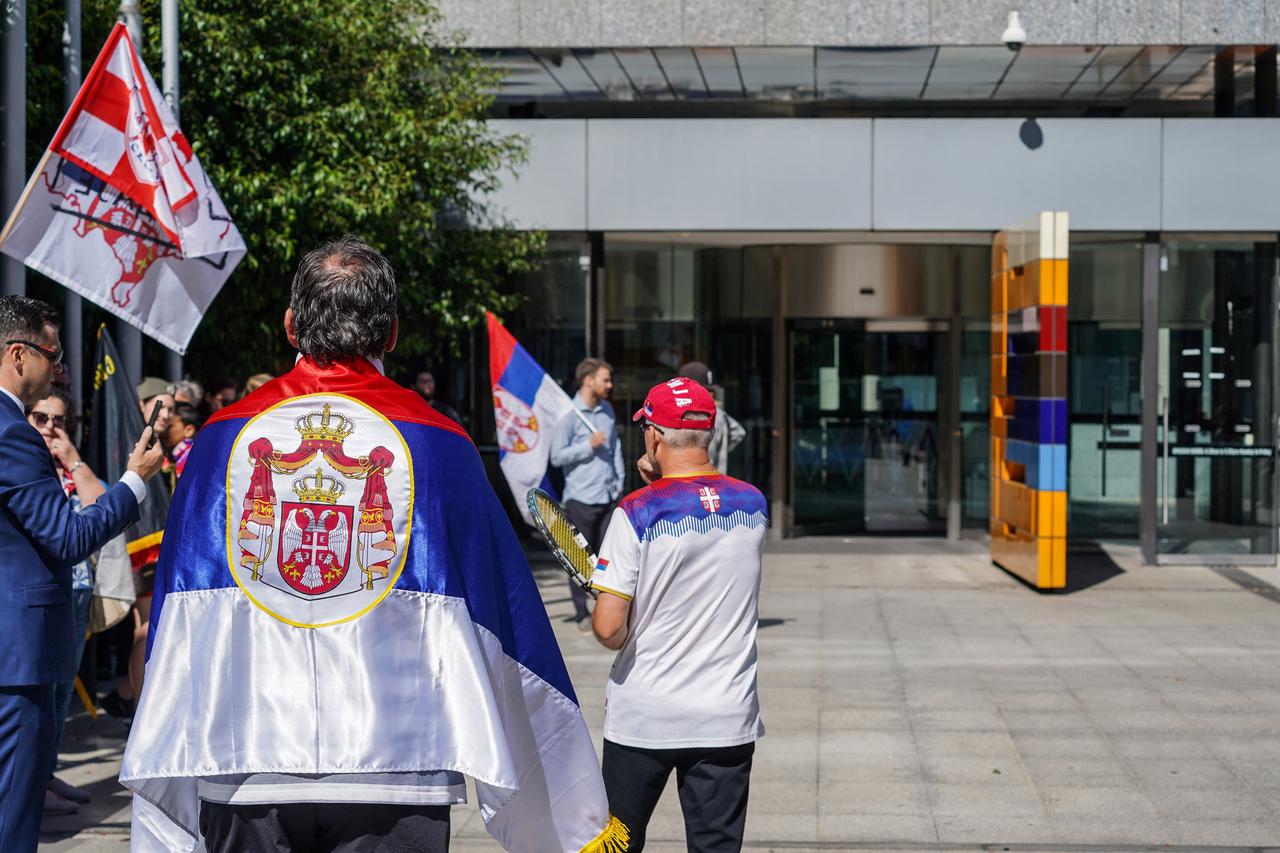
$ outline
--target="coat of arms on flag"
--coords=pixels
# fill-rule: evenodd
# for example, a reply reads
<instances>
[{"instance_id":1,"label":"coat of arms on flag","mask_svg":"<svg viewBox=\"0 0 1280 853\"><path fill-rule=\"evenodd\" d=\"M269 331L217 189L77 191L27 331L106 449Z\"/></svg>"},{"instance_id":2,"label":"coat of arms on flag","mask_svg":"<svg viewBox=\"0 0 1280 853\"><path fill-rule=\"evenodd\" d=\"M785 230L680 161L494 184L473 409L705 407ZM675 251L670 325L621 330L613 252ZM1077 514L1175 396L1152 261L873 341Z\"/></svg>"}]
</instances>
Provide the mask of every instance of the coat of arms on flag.
<instances>
[{"instance_id":1,"label":"coat of arms on flag","mask_svg":"<svg viewBox=\"0 0 1280 853\"><path fill-rule=\"evenodd\" d=\"M203 314L247 249L240 234L130 40L125 26L117 23L0 235L0 250L128 321L170 348L183 353Z\"/></svg>"},{"instance_id":2,"label":"coat of arms on flag","mask_svg":"<svg viewBox=\"0 0 1280 853\"><path fill-rule=\"evenodd\" d=\"M404 562L414 484L408 449L396 428L373 408L339 395L310 395L288 399L257 416L242 428L228 461L227 531L232 577L252 602L279 620L298 626L315 627L347 621L370 611L393 586Z\"/></svg>"},{"instance_id":3,"label":"coat of arms on flag","mask_svg":"<svg viewBox=\"0 0 1280 853\"><path fill-rule=\"evenodd\" d=\"M487 313L490 371L497 438L500 454L500 466L516 498L515 502L526 523L533 524L524 498L530 488L552 489L546 475L551 441L539 439L551 435L560 418L572 415L575 411L571 398L502 325L495 315Z\"/></svg>"}]
</instances>

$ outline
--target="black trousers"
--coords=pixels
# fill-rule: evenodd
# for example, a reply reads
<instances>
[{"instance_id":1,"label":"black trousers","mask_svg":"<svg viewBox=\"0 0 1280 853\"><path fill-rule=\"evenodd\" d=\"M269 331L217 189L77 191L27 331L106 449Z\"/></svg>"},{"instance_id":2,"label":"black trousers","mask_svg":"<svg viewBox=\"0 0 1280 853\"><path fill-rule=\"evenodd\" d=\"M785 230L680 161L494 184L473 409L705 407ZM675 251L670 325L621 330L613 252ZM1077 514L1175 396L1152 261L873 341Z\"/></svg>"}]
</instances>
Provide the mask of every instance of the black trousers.
<instances>
[{"instance_id":1,"label":"black trousers","mask_svg":"<svg viewBox=\"0 0 1280 853\"><path fill-rule=\"evenodd\" d=\"M629 853L637 853L644 848L646 828L672 770L676 771L678 792L685 823L687 849L692 853L737 853L742 846L748 798L749 780L755 744L751 743L729 747L672 749L646 749L621 745L605 739L603 753L603 774L611 812L630 829Z\"/></svg>"},{"instance_id":2,"label":"black trousers","mask_svg":"<svg viewBox=\"0 0 1280 853\"><path fill-rule=\"evenodd\" d=\"M586 539L591 550L598 555L612 513L617 503L599 504L587 504L572 500L564 502L565 513ZM575 610L575 619L581 620L589 616L586 600L588 595L570 579L569 586Z\"/></svg>"},{"instance_id":3,"label":"black trousers","mask_svg":"<svg viewBox=\"0 0 1280 853\"><path fill-rule=\"evenodd\" d=\"M208 853L410 853L447 853L449 846L450 815L448 806L410 806L383 804L284 803L257 805L231 805L201 801L199 823Z\"/></svg>"}]
</instances>

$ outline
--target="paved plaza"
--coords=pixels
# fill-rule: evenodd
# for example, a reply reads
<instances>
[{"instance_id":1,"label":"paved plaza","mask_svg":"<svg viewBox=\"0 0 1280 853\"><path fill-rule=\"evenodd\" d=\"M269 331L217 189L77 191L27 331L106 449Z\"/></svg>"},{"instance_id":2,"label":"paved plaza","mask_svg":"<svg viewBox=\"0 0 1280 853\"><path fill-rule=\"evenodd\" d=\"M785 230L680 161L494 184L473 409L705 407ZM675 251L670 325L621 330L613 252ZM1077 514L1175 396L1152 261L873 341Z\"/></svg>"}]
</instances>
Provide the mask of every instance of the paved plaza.
<instances>
[{"instance_id":1,"label":"paved plaza","mask_svg":"<svg viewBox=\"0 0 1280 853\"><path fill-rule=\"evenodd\" d=\"M1213 567L1142 567L1131 548L1071 554L1069 574L1081 588L1067 594L1039 594L989 564L983 544L896 539L888 540L803 540L775 546L767 556L759 635L761 699L768 734L757 747L748 821L748 850L817 850L1211 851L1280 849L1280 570ZM81 717L71 723L75 738L64 779L90 787L96 800L79 816L46 821L43 850L88 852L127 850L128 798L115 782L124 729L112 720ZM539 567L540 582L586 716L599 744L605 680L613 656L567 622L571 607L563 581L550 567ZM649 833L649 851L685 849L674 787L665 794ZM473 805L454 810L454 851L494 851Z\"/></svg>"}]
</instances>

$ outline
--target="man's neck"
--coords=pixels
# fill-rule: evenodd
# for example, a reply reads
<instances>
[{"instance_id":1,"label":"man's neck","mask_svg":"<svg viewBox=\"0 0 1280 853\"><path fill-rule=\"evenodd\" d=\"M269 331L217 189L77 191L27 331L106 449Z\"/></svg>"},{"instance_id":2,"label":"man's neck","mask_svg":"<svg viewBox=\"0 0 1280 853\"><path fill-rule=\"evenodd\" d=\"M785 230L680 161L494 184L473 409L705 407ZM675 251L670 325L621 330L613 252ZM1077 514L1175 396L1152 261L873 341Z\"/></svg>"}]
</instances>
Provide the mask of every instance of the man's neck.
<instances>
[{"instance_id":1,"label":"man's neck","mask_svg":"<svg viewBox=\"0 0 1280 853\"><path fill-rule=\"evenodd\" d=\"M22 377L16 375L9 370L0 372L0 387L18 400L20 407L25 409L26 404L23 394L23 390Z\"/></svg>"},{"instance_id":2,"label":"man's neck","mask_svg":"<svg viewBox=\"0 0 1280 853\"><path fill-rule=\"evenodd\" d=\"M712 464L706 451L690 448L691 449L669 451L661 461L662 477L685 477L699 475L705 475L718 473Z\"/></svg>"},{"instance_id":3,"label":"man's neck","mask_svg":"<svg viewBox=\"0 0 1280 853\"><path fill-rule=\"evenodd\" d=\"M586 388L580 388L579 394L585 406L589 409L595 408L599 402L599 397L593 392L588 391Z\"/></svg>"}]
</instances>

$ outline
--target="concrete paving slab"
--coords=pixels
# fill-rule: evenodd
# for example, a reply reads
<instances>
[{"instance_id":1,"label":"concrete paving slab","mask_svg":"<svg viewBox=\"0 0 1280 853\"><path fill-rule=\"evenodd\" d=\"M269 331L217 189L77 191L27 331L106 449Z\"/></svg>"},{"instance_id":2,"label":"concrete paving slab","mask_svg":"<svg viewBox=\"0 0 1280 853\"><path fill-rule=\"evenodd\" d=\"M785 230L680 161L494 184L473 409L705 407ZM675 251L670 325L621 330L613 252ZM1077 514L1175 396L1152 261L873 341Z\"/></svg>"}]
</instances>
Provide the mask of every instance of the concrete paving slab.
<instances>
[{"instance_id":1,"label":"concrete paving slab","mask_svg":"<svg viewBox=\"0 0 1280 853\"><path fill-rule=\"evenodd\" d=\"M757 746L747 827L749 850L967 851L1007 848L1024 853L1110 853L1121 850L1232 853L1280 843L1280 731L1273 722L1280 703L1280 605L1203 566L1141 567L1135 549L1108 550L1121 572L1093 587L1066 595L1039 595L992 566L980 544L949 545L939 540L835 540L788 542L768 553L760 614L768 621L759 634L761 694L768 734ZM72 722L64 778L93 787L94 805L76 817L46 823L42 851L104 853L127 848L128 796L114 781L124 730L110 720ZM539 569L540 584L588 723L599 744L604 684L613 656L564 621L570 611L560 574ZM651 852L684 850L682 817L672 779L649 827ZM453 813L454 853L494 851L472 799Z\"/></svg>"}]
</instances>

